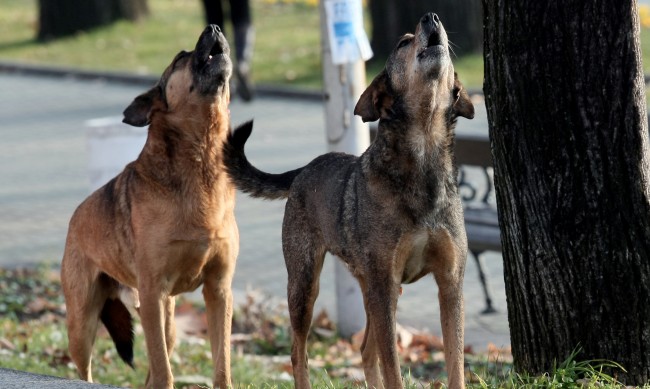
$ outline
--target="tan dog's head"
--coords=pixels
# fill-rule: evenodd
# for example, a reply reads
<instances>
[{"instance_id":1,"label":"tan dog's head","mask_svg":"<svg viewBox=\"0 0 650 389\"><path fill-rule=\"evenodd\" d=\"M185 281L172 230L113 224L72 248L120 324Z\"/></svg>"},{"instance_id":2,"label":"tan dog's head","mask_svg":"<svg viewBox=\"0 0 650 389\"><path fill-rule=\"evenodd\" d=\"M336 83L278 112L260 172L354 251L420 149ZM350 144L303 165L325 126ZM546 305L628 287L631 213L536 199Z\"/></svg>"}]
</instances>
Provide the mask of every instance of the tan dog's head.
<instances>
[{"instance_id":1,"label":"tan dog's head","mask_svg":"<svg viewBox=\"0 0 650 389\"><path fill-rule=\"evenodd\" d=\"M430 122L440 116L453 118L460 116L472 119L474 115L474 109L467 93L456 76L449 52L447 35L443 26L436 14L428 13L422 17L416 27L414 34L404 34L389 56L385 68L373 81L369 87L365 90L355 108L355 114L360 116L364 122L379 120L404 119Z\"/></svg>"},{"instance_id":2,"label":"tan dog's head","mask_svg":"<svg viewBox=\"0 0 650 389\"><path fill-rule=\"evenodd\" d=\"M194 51L188 52L182 51L177 54L171 63L165 70L157 84L147 92L135 98L133 102L125 109L123 122L135 126L145 126L151 123L156 115L162 113L169 121L180 120L189 120L189 113L203 107L210 107L216 104L222 106L226 112L230 97L229 82L232 72L232 63L230 59L230 49L226 39L217 25L208 25L198 40Z\"/></svg>"}]
</instances>

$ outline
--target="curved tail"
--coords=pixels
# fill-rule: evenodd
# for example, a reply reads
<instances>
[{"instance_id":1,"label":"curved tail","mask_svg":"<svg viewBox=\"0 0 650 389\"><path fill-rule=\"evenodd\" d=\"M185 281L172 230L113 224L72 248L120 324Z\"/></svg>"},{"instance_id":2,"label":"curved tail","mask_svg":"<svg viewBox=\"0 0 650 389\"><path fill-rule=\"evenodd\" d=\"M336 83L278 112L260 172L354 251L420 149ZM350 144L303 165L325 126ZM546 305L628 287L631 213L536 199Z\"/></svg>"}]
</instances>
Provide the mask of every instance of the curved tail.
<instances>
[{"instance_id":1,"label":"curved tail","mask_svg":"<svg viewBox=\"0 0 650 389\"><path fill-rule=\"evenodd\" d=\"M237 188L253 197L268 199L282 199L288 197L290 187L297 175L304 169L300 168L279 174L272 174L261 171L251 165L244 152L244 146L252 131L253 121L248 121L239 126L227 136L227 140L223 146L224 164L229 175Z\"/></svg>"}]
</instances>

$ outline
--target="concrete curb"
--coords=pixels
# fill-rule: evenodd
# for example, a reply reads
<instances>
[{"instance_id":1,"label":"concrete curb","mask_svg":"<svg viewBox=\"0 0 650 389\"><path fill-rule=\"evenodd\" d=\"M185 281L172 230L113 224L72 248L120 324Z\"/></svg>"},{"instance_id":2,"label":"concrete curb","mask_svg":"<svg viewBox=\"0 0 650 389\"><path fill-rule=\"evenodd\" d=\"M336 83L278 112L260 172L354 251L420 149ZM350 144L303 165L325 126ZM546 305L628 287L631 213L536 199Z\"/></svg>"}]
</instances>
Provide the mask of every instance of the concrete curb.
<instances>
[{"instance_id":1,"label":"concrete curb","mask_svg":"<svg viewBox=\"0 0 650 389\"><path fill-rule=\"evenodd\" d=\"M120 387L97 384L93 384L83 381L51 376L42 375L14 370L10 369L0 368L0 389L17 389L21 388L28 389L47 387L49 389L105 389L118 388Z\"/></svg>"},{"instance_id":2,"label":"concrete curb","mask_svg":"<svg viewBox=\"0 0 650 389\"><path fill-rule=\"evenodd\" d=\"M140 85L144 87L149 87L153 85L158 81L159 77L150 75L142 75L124 72L96 71L63 67L31 64L7 61L0 61L0 72L34 76L49 77L68 77L81 80L96 81L102 81L132 85ZM268 97L275 97L291 99L299 99L313 101L322 101L324 98L323 92L316 89L307 89L275 85L261 84L255 84L255 92L257 96Z\"/></svg>"},{"instance_id":3,"label":"concrete curb","mask_svg":"<svg viewBox=\"0 0 650 389\"><path fill-rule=\"evenodd\" d=\"M149 87L153 85L158 81L159 77L151 75L138 74L123 72L99 71L87 70L55 66L40 65L0 60L0 72L47 77L69 77L82 80L95 81L102 81L132 85L141 85L145 87ZM323 101L325 98L324 92L320 90L278 85L266 84L255 84L255 92L257 96L307 100L310 101ZM479 89L468 89L469 95L483 95L483 91ZM646 83L650 82L650 76L646 76ZM237 98L236 93L232 97Z\"/></svg>"}]
</instances>

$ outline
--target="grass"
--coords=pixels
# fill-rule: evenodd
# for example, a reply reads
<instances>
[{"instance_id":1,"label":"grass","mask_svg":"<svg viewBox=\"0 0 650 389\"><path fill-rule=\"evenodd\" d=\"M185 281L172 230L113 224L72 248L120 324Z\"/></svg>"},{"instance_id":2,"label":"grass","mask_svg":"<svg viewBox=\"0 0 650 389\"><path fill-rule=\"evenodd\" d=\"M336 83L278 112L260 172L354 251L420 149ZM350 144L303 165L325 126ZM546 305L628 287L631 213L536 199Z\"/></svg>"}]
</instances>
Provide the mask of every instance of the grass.
<instances>
[{"instance_id":1,"label":"grass","mask_svg":"<svg viewBox=\"0 0 650 389\"><path fill-rule=\"evenodd\" d=\"M57 273L47 266L37 269L15 270L0 270L0 288L8 293L0 294L0 367L62 377L76 378L76 371L68 353L63 304ZM237 340L233 346L232 373L236 388L293 388L293 382L290 372L288 320L285 307L270 307L268 300L250 301L236 310L233 324L234 332L251 334L247 341ZM491 352L485 355L466 355L466 377L469 388L484 389L538 388L548 389L622 388L615 378L605 373L604 369L623 370L617 363L605 361L580 361L578 349L544 375L528 375L514 372L507 356ZM359 364L360 356L349 343L336 337L323 337L312 333L309 345L312 383L315 388L339 389L366 386L358 379L363 376ZM118 358L113 344L105 330L100 327L93 355L93 376L96 382L128 387L141 387L145 380L148 367L142 331L137 325L134 355L135 369L130 368ZM178 343L170 359L177 389L209 386L213 372L209 345L204 335L187 336L184 331L179 331ZM441 351L425 353L410 361L402 360L404 382L407 389L439 388L446 379ZM180 300L177 306L177 316L192 313L197 321L201 321L202 304ZM412 349L407 354L416 353L422 349ZM343 374L351 370L357 373L350 375Z\"/></svg>"},{"instance_id":2,"label":"grass","mask_svg":"<svg viewBox=\"0 0 650 389\"><path fill-rule=\"evenodd\" d=\"M24 326L10 319L0 319L0 328L5 338L12 340L18 351L0 353L1 367L62 377L77 378L74 367L67 354L67 343L62 319L54 322L34 321ZM602 361L577 361L577 351L550 372L539 377L511 372L509 365L476 362L478 373L471 373L470 388L547 388L551 389L590 388L622 388L619 382L602 371L602 367L618 367L613 363ZM135 388L144 383L147 369L142 334L137 334L135 354L136 368L132 369L118 359L113 344L102 330L95 346L93 373L96 382ZM232 372L237 388L293 388L291 375L277 368L266 358L258 358L234 352L232 364ZM197 382L211 381L212 369L207 342L198 340L189 341L185 340L178 345L172 358L172 366L176 379L176 387L181 388ZM358 387L363 384L337 379L330 376L325 369L313 369L311 375L314 388L341 388ZM404 375L406 389L436 388L435 383L422 382L407 369Z\"/></svg>"},{"instance_id":3,"label":"grass","mask_svg":"<svg viewBox=\"0 0 650 389\"><path fill-rule=\"evenodd\" d=\"M182 49L192 49L204 25L203 12L200 0L148 0L152 15L142 22L134 23L123 21L88 32L45 43L36 41L38 17L37 0L4 0L0 15L0 59L36 64L74 67L88 70L117 71L159 75L175 53ZM289 85L306 88L319 88L322 81L320 57L320 32L319 11L314 1L284 1L252 0L254 25L256 32L253 68L255 80L260 83ZM482 83L482 60L479 55L457 59L457 66L467 87L480 87ZM383 60L377 59L370 64L367 72L369 80L383 67ZM229 22L226 27L228 37L232 37Z\"/></svg>"},{"instance_id":4,"label":"grass","mask_svg":"<svg viewBox=\"0 0 650 389\"><path fill-rule=\"evenodd\" d=\"M0 60L9 60L29 63L72 67L89 70L116 71L158 75L178 50L193 48L197 37L204 24L203 11L200 0L148 0L152 16L139 23L120 22L66 38L45 43L35 41L38 21L38 6L36 0L4 0L0 15ZM256 34L255 50L253 67L255 80L260 83L288 85L305 88L319 88L322 82L320 58L320 38L319 11L315 1L301 0L252 0L253 17ZM472 54L455 59L455 67L468 89L481 89L483 82L483 62L481 54ZM641 42L645 72L650 74L650 28L644 27L641 34ZM378 73L385 61L375 58L368 64L367 73L368 81ZM225 29L230 32L229 23ZM365 27L370 28L368 21Z\"/></svg>"},{"instance_id":5,"label":"grass","mask_svg":"<svg viewBox=\"0 0 650 389\"><path fill-rule=\"evenodd\" d=\"M37 21L37 0L5 0L0 15L0 59L47 65L67 66L89 70L118 71L146 74L160 74L173 56L181 49L192 49L200 32L205 24L200 0L148 0L152 15L142 22L134 23L123 21L73 36L44 43L35 40ZM320 85L320 45L318 8L303 4L271 4L261 1L253 1L254 25L256 29L256 38L253 68L257 82L285 84L313 87ZM227 25L228 37L233 36Z\"/></svg>"},{"instance_id":6,"label":"grass","mask_svg":"<svg viewBox=\"0 0 650 389\"><path fill-rule=\"evenodd\" d=\"M159 75L175 53L182 49L192 49L204 24L203 11L200 0L148 0L152 16L139 23L120 22L66 38L45 43L37 42L38 7L37 0L3 0L0 16L0 60L10 60L28 63L71 67L89 70L114 71ZM252 0L253 16L256 38L253 68L255 80L260 83L288 85L305 88L319 88L322 82L320 58L320 37L319 12L316 1L302 0ZM483 82L483 62L481 54L473 54L455 59L455 66L464 84L470 89L481 89ZM641 34L641 42L645 72L650 74L650 28L644 27ZM375 58L368 64L367 76L369 80L377 74L383 65L384 60ZM226 30L231 31L228 23ZM368 21L365 26L371 28Z\"/></svg>"}]
</instances>

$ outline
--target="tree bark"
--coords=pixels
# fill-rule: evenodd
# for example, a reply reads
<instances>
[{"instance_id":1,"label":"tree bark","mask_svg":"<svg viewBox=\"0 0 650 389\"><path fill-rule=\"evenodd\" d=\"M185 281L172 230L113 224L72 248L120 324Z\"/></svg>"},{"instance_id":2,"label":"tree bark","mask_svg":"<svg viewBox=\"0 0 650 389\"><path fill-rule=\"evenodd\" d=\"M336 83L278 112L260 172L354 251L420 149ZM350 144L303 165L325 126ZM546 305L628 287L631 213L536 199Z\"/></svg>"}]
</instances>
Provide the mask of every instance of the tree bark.
<instances>
[{"instance_id":1,"label":"tree bark","mask_svg":"<svg viewBox=\"0 0 650 389\"><path fill-rule=\"evenodd\" d=\"M149 12L146 0L39 0L39 29L37 38L42 41L71 35L81 31L87 31L93 28L109 24L120 19L135 21L145 17Z\"/></svg>"},{"instance_id":2,"label":"tree bark","mask_svg":"<svg viewBox=\"0 0 650 389\"><path fill-rule=\"evenodd\" d=\"M636 0L604 1L546 1L483 0L485 13L484 20L485 98L488 114L498 210L501 227L505 278L512 346L516 370L534 373L549 371L555 361L563 361L576 346L585 350L578 357L583 360L603 358L620 363L628 372L615 372L623 382L634 385L650 382L650 172L645 94L639 39L639 24Z\"/></svg>"},{"instance_id":3,"label":"tree bark","mask_svg":"<svg viewBox=\"0 0 650 389\"><path fill-rule=\"evenodd\" d=\"M397 42L399 37L408 32L412 32L419 19L427 12L433 12L437 13L448 32L449 38L452 42L452 47L455 53L460 56L464 54L481 51L482 45L482 16L480 0L370 0L369 5L372 23L371 45L376 56L379 60L384 61Z\"/></svg>"}]
</instances>

